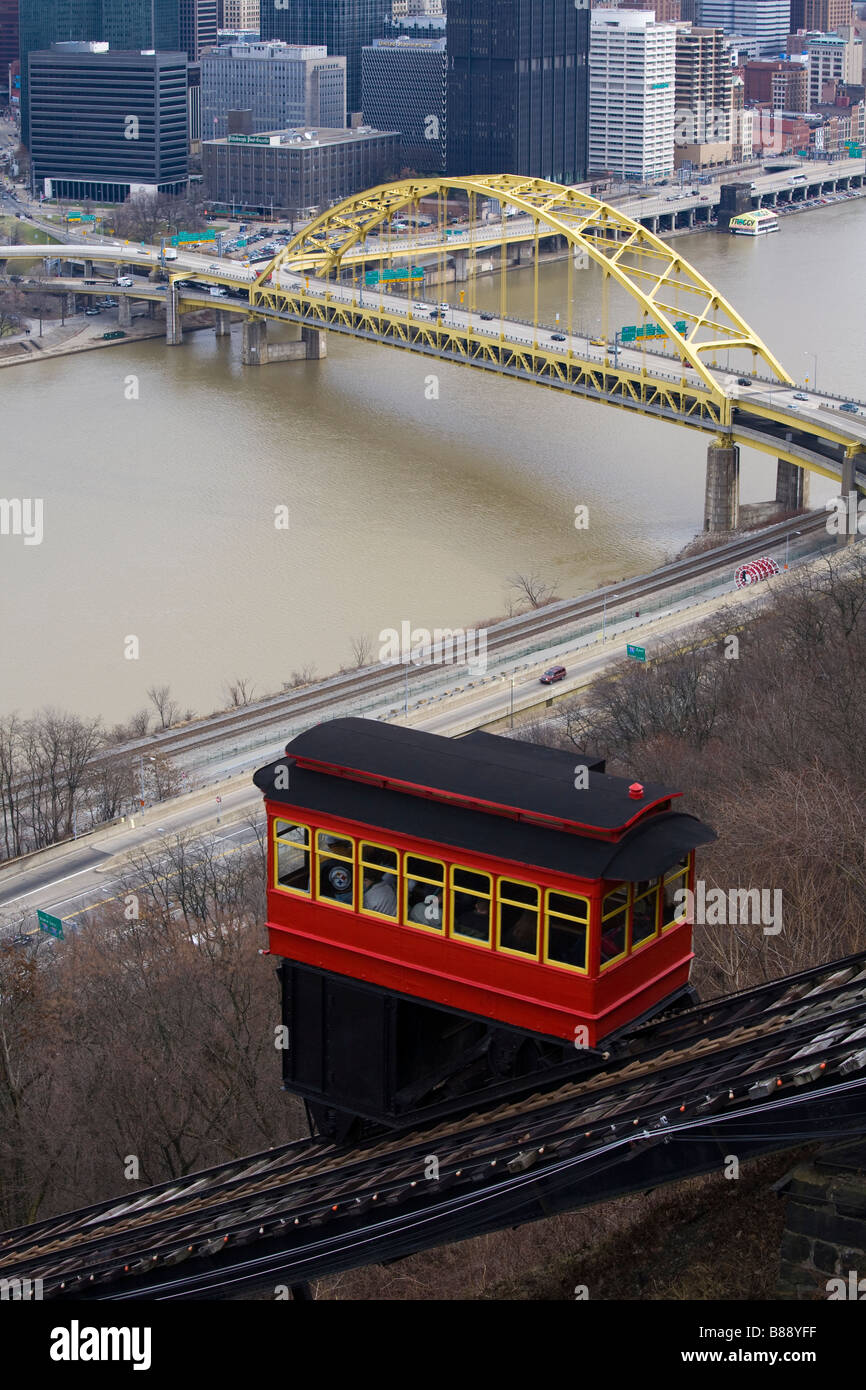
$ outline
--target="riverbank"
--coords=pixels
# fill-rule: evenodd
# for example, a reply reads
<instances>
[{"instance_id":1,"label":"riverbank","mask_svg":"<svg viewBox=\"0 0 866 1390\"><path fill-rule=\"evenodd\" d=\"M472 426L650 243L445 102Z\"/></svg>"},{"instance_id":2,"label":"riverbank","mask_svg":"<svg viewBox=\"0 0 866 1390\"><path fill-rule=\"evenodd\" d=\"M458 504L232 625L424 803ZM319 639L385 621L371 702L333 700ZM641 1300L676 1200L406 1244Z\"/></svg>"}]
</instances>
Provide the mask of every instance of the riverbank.
<instances>
[{"instance_id":1,"label":"riverbank","mask_svg":"<svg viewBox=\"0 0 866 1390\"><path fill-rule=\"evenodd\" d=\"M0 344L0 368L98 350L126 346L151 339L165 337L164 322L148 318L140 318L124 329L125 337L106 340L103 336L106 330L102 324L96 330L89 319L85 325L69 324L58 326L57 332L43 335L49 340L43 344L31 338L21 339L12 344ZM212 310L200 310L184 316L184 333L193 332L213 327Z\"/></svg>"}]
</instances>

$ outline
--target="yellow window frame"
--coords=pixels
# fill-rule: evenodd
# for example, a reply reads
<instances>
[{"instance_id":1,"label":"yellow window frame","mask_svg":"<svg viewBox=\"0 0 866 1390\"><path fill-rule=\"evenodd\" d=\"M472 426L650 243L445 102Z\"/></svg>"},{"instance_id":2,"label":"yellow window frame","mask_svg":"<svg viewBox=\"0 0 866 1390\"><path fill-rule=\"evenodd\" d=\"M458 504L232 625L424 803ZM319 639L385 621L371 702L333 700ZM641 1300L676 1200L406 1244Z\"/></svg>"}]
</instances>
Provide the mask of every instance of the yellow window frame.
<instances>
[{"instance_id":1,"label":"yellow window frame","mask_svg":"<svg viewBox=\"0 0 866 1390\"><path fill-rule=\"evenodd\" d=\"M338 830L322 827L316 830L315 841L315 901L330 907L347 911L354 911L357 894L356 850L357 846L355 838L347 833ZM351 865L352 871L352 903L341 903L334 898L321 895L319 881L320 858L331 859ZM320 840L323 835L331 838L348 841L353 848L350 856L327 849L320 849Z\"/></svg>"},{"instance_id":2,"label":"yellow window frame","mask_svg":"<svg viewBox=\"0 0 866 1390\"><path fill-rule=\"evenodd\" d=\"M542 945L542 925L543 892L539 885L514 878L499 877L496 881L496 930L495 949L499 952L511 955L526 961L538 961ZM530 910L529 905L503 896L501 886L505 883L513 883L534 891L536 895L535 911L537 920L536 931L536 947L534 953L519 951L503 946L501 941L502 919L501 909L503 904L520 908L525 911Z\"/></svg>"},{"instance_id":3,"label":"yellow window frame","mask_svg":"<svg viewBox=\"0 0 866 1390\"><path fill-rule=\"evenodd\" d=\"M401 885L402 920L401 924L417 930L425 931L443 939L446 934L445 924L448 876L445 862L426 854L405 851L403 858L403 871ZM441 917L439 927L411 920L409 916L409 878L418 884L424 884L435 890L440 898ZM436 864L442 869L442 877L440 882L409 871L408 864L409 859L417 859Z\"/></svg>"},{"instance_id":4,"label":"yellow window frame","mask_svg":"<svg viewBox=\"0 0 866 1390\"><path fill-rule=\"evenodd\" d=\"M685 867L677 867L662 876L660 887L660 906L659 910L660 922L660 935L676 926L681 926L686 921L687 913L687 906L684 910L682 917L675 917L669 921L665 921L665 888L670 884L674 884L679 880L679 887L687 889L693 861L693 852L689 852L686 857L687 861Z\"/></svg>"},{"instance_id":5,"label":"yellow window frame","mask_svg":"<svg viewBox=\"0 0 866 1390\"><path fill-rule=\"evenodd\" d=\"M310 826L299 822L295 822L283 817L273 817L273 886L276 891L312 898L313 863L313 838ZM310 885L308 889L301 889L280 883L278 876L279 868L278 851L276 847L280 842L295 849L305 849L308 857L308 869ZM276 833L279 824L304 830L307 836L307 843L305 847L294 840L284 839Z\"/></svg>"},{"instance_id":6,"label":"yellow window frame","mask_svg":"<svg viewBox=\"0 0 866 1390\"><path fill-rule=\"evenodd\" d=\"M358 911L368 916L397 925L399 918L399 912L401 876L401 852L393 846L362 840L357 844L358 856L358 876L359 882ZM363 882L365 868L373 869L381 872L394 873L397 881L396 890L396 909L393 916L364 907L363 902L364 893ZM396 855L396 866L393 870L382 864L365 862L364 855L365 848L375 848Z\"/></svg>"},{"instance_id":7,"label":"yellow window frame","mask_svg":"<svg viewBox=\"0 0 866 1390\"><path fill-rule=\"evenodd\" d=\"M633 954L641 950L659 937L661 929L660 922L662 914L663 894L663 881L660 876L654 881L654 886L638 896L635 892L635 884L631 885L628 909L628 939L629 953ZM636 943L634 941L634 906L653 894L656 894L656 901L655 924L652 932Z\"/></svg>"},{"instance_id":8,"label":"yellow window frame","mask_svg":"<svg viewBox=\"0 0 866 1390\"><path fill-rule=\"evenodd\" d=\"M543 947L543 963L557 969L565 970L585 976L589 975L589 966L591 923L591 900L584 895L566 892L560 889L546 888L544 896ZM572 921L586 929L586 937L584 967L577 966L551 958L549 954L549 933L551 916L567 921ZM558 911L551 912L550 899L552 895L571 898L585 905L586 913L585 919Z\"/></svg>"},{"instance_id":9,"label":"yellow window frame","mask_svg":"<svg viewBox=\"0 0 866 1390\"><path fill-rule=\"evenodd\" d=\"M461 944L489 950L493 948L494 920L493 874L464 864L451 864L449 876L449 936ZM487 901L489 905L488 916L488 936L486 941L470 937L456 932L457 922L455 906L455 892ZM462 887L455 887L454 879L457 872L463 872L486 878L490 886L490 892L484 893Z\"/></svg>"},{"instance_id":10,"label":"yellow window frame","mask_svg":"<svg viewBox=\"0 0 866 1390\"><path fill-rule=\"evenodd\" d=\"M601 925L599 941L599 952L600 970L602 971L620 962L629 954L631 933L631 912L633 892L633 885L629 883L609 890L603 895L601 903ZM601 960L601 946L604 933L604 923L624 912L625 916L624 948L618 955L603 962ZM606 898L621 891L624 885L627 889L625 903L605 914L603 909Z\"/></svg>"}]
</instances>

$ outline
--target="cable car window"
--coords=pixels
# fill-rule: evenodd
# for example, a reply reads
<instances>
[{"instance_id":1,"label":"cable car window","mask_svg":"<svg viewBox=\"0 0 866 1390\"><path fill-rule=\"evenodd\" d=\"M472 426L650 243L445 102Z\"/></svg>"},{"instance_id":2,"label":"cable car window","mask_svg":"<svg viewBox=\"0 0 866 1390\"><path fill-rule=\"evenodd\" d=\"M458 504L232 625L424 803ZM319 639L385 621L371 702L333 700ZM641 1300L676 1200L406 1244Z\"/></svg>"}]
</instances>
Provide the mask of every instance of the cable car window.
<instances>
[{"instance_id":1,"label":"cable car window","mask_svg":"<svg viewBox=\"0 0 866 1390\"><path fill-rule=\"evenodd\" d=\"M317 862L317 899L350 908L354 905L354 843L350 838L319 829L316 836Z\"/></svg>"},{"instance_id":2,"label":"cable car window","mask_svg":"<svg viewBox=\"0 0 866 1390\"><path fill-rule=\"evenodd\" d=\"M403 923L441 933L443 927L443 912L445 880L445 866L442 862L407 854L404 863L405 882Z\"/></svg>"},{"instance_id":3,"label":"cable car window","mask_svg":"<svg viewBox=\"0 0 866 1390\"><path fill-rule=\"evenodd\" d=\"M688 886L688 875L691 855L687 855L667 870L664 876L662 908L662 931L686 921L687 907L684 894Z\"/></svg>"},{"instance_id":4,"label":"cable car window","mask_svg":"<svg viewBox=\"0 0 866 1390\"><path fill-rule=\"evenodd\" d=\"M490 875L457 867L452 867L452 902L451 935L455 938L489 946L491 942L492 879Z\"/></svg>"},{"instance_id":5,"label":"cable car window","mask_svg":"<svg viewBox=\"0 0 866 1390\"><path fill-rule=\"evenodd\" d=\"M273 823L275 888L306 894L310 893L310 830L305 826L276 818Z\"/></svg>"},{"instance_id":6,"label":"cable car window","mask_svg":"<svg viewBox=\"0 0 866 1390\"><path fill-rule=\"evenodd\" d=\"M629 884L623 884L606 894L602 901L601 952L601 969L605 968L622 957L626 951L626 933L629 898Z\"/></svg>"},{"instance_id":7,"label":"cable car window","mask_svg":"<svg viewBox=\"0 0 866 1390\"><path fill-rule=\"evenodd\" d=\"M372 915L397 919L397 898L399 878L399 856L396 850L363 841L360 846L361 910Z\"/></svg>"},{"instance_id":8,"label":"cable car window","mask_svg":"<svg viewBox=\"0 0 866 1390\"><path fill-rule=\"evenodd\" d=\"M658 879L634 883L633 888L631 949L641 945L656 935L658 920L659 884Z\"/></svg>"},{"instance_id":9,"label":"cable car window","mask_svg":"<svg viewBox=\"0 0 866 1390\"><path fill-rule=\"evenodd\" d=\"M589 925L589 903L587 899L548 890L547 897L545 963L568 967L586 974Z\"/></svg>"},{"instance_id":10,"label":"cable car window","mask_svg":"<svg viewBox=\"0 0 866 1390\"><path fill-rule=\"evenodd\" d=\"M539 904L539 888L515 881L498 879L498 946L501 950L537 959L538 953Z\"/></svg>"}]
</instances>

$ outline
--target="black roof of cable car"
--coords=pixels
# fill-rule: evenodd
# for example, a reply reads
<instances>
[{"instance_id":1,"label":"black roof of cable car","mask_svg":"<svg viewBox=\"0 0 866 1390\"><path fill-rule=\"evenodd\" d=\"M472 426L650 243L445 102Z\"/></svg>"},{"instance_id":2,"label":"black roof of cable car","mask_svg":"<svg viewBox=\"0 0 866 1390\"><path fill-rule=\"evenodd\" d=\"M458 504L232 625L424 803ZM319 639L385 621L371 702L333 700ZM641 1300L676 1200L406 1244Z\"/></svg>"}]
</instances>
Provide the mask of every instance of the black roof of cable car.
<instances>
[{"instance_id":1,"label":"black roof of cable car","mask_svg":"<svg viewBox=\"0 0 866 1390\"><path fill-rule=\"evenodd\" d=\"M611 833L620 830L653 805L681 794L660 784L646 784L640 800L629 797L629 780L597 771L599 759L491 735L458 740L372 720L343 718L321 723L297 736L286 747L287 755L414 786ZM587 786L576 789L576 768L588 767Z\"/></svg>"},{"instance_id":2,"label":"black roof of cable car","mask_svg":"<svg viewBox=\"0 0 866 1390\"><path fill-rule=\"evenodd\" d=\"M257 771L253 781L269 798L315 817L340 818L409 836L430 844L432 854L439 845L485 854L531 868L535 867L589 879L608 878L636 881L654 877L672 865L689 850L716 838L713 831L692 815L663 810L640 821L615 842L506 817L389 788L344 778L294 765L291 769L288 790L275 789L276 768L285 768L285 758ZM568 765L571 797L589 794L573 790L575 756L544 748L485 735L486 742L475 740L475 749L489 758L496 745L505 744L511 760L510 775L525 779L524 763L557 768L560 778ZM313 740L302 734L306 755L324 761L345 762L334 754L335 740ZM333 723L363 725L368 721L350 720ZM409 767L404 763L399 774L406 780ZM417 731L398 730L400 734L417 736ZM590 774L591 784L596 776L608 781L604 774ZM298 738L288 747L300 751ZM357 749L350 765L358 767ZM452 741L424 735L447 744ZM418 768L412 761L413 781ZM623 779L609 779L626 787ZM632 810L640 804L629 800Z\"/></svg>"}]
</instances>

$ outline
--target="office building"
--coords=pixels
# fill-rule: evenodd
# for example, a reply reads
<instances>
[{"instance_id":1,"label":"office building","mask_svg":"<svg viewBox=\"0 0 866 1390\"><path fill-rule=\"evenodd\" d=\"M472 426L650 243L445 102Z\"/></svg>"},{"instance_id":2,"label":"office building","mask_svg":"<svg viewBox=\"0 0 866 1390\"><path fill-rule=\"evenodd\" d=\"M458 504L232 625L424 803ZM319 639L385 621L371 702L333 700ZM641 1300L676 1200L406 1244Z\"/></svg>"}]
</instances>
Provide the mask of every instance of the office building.
<instances>
[{"instance_id":1,"label":"office building","mask_svg":"<svg viewBox=\"0 0 866 1390\"><path fill-rule=\"evenodd\" d=\"M589 32L589 0L449 0L447 17L448 85L448 172L454 175L508 173L535 176L570 185L586 178Z\"/></svg>"},{"instance_id":2,"label":"office building","mask_svg":"<svg viewBox=\"0 0 866 1390\"><path fill-rule=\"evenodd\" d=\"M829 32L852 23L852 0L791 0L791 33L795 33L799 30Z\"/></svg>"},{"instance_id":3,"label":"office building","mask_svg":"<svg viewBox=\"0 0 866 1390\"><path fill-rule=\"evenodd\" d=\"M178 47L186 51L190 63L197 63L204 51L218 42L218 9L217 0L179 0L179 32Z\"/></svg>"},{"instance_id":4,"label":"office building","mask_svg":"<svg viewBox=\"0 0 866 1390\"><path fill-rule=\"evenodd\" d=\"M105 42L114 50L141 50L154 48L166 51L186 50L190 60L194 62L205 45L216 41L215 0L19 0L20 45L22 69L22 141L29 144L27 101L27 58L30 51L47 49L56 42Z\"/></svg>"},{"instance_id":5,"label":"office building","mask_svg":"<svg viewBox=\"0 0 866 1390\"><path fill-rule=\"evenodd\" d=\"M260 0L219 0L219 27L224 29L251 30L258 34L260 21ZM265 0L266 4L273 3L273 0Z\"/></svg>"},{"instance_id":6,"label":"office building","mask_svg":"<svg viewBox=\"0 0 866 1390\"><path fill-rule=\"evenodd\" d=\"M10 65L18 59L19 53L19 0L0 0L0 85L5 89L8 82Z\"/></svg>"},{"instance_id":7,"label":"office building","mask_svg":"<svg viewBox=\"0 0 866 1390\"><path fill-rule=\"evenodd\" d=\"M202 121L206 139L218 138L228 134L228 111L247 109L252 110L254 133L299 127L338 127L346 125L346 59L341 56L329 56L325 47L288 45L280 42L257 42L249 45L225 45L211 50L202 57Z\"/></svg>"},{"instance_id":8,"label":"office building","mask_svg":"<svg viewBox=\"0 0 866 1390\"><path fill-rule=\"evenodd\" d=\"M118 202L143 189L182 193L188 180L188 87L186 54L182 52L149 52L112 50L104 43L69 43L31 52L28 56L32 185L47 196L99 202Z\"/></svg>"},{"instance_id":9,"label":"office building","mask_svg":"<svg viewBox=\"0 0 866 1390\"><path fill-rule=\"evenodd\" d=\"M839 85L860 85L863 79L863 41L849 29L848 36L833 34L812 34L808 36L808 110L813 111L825 101L833 102Z\"/></svg>"},{"instance_id":10,"label":"office building","mask_svg":"<svg viewBox=\"0 0 866 1390\"><path fill-rule=\"evenodd\" d=\"M400 132L379 132L366 127L343 129L308 131L293 130L229 136L224 139L203 142L202 152L204 183L208 198L218 206L274 216L278 213L293 219L325 208L354 193L391 179L400 170Z\"/></svg>"},{"instance_id":11,"label":"office building","mask_svg":"<svg viewBox=\"0 0 866 1390\"><path fill-rule=\"evenodd\" d=\"M676 106L675 159L678 167L684 164L699 168L730 162L732 155L732 87L733 75L723 30L681 26L676 33Z\"/></svg>"},{"instance_id":12,"label":"office building","mask_svg":"<svg viewBox=\"0 0 866 1390\"><path fill-rule=\"evenodd\" d=\"M287 8L276 8L272 2L261 6L261 39L278 39L291 44L310 45L324 45L330 54L345 55L347 108L352 113L361 111L361 50L383 35L383 24L392 11L389 0L292 0Z\"/></svg>"},{"instance_id":13,"label":"office building","mask_svg":"<svg viewBox=\"0 0 866 1390\"><path fill-rule=\"evenodd\" d=\"M592 173L606 173L623 180L646 182L665 178L675 170L676 26L655 22L652 12L621 10L593 10L592 15L590 61L589 164Z\"/></svg>"},{"instance_id":14,"label":"office building","mask_svg":"<svg viewBox=\"0 0 866 1390\"><path fill-rule=\"evenodd\" d=\"M404 38L378 41L362 53L362 102L365 119L377 129L399 129L402 139L402 166L414 173L445 173L447 156L446 125L447 58L445 38L429 40Z\"/></svg>"},{"instance_id":15,"label":"office building","mask_svg":"<svg viewBox=\"0 0 866 1390\"><path fill-rule=\"evenodd\" d=\"M805 64L780 60L775 62L762 60L750 60L743 65L746 104L765 106L775 111L802 112L807 111L808 95L808 72Z\"/></svg>"},{"instance_id":16,"label":"office building","mask_svg":"<svg viewBox=\"0 0 866 1390\"><path fill-rule=\"evenodd\" d=\"M777 57L784 54L791 21L791 0L700 0L698 7L698 21L704 27L721 27L729 34L735 33L758 39L760 55Z\"/></svg>"}]
</instances>

